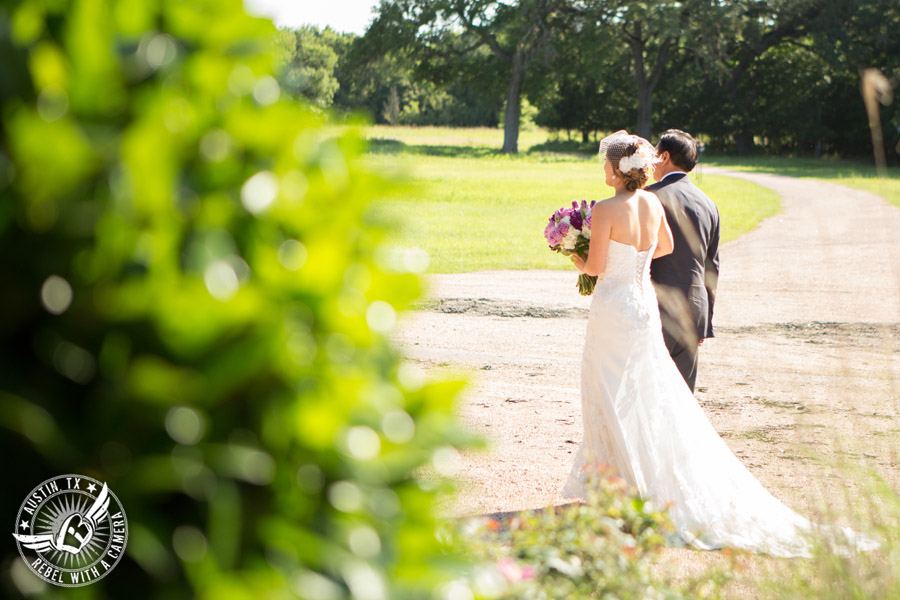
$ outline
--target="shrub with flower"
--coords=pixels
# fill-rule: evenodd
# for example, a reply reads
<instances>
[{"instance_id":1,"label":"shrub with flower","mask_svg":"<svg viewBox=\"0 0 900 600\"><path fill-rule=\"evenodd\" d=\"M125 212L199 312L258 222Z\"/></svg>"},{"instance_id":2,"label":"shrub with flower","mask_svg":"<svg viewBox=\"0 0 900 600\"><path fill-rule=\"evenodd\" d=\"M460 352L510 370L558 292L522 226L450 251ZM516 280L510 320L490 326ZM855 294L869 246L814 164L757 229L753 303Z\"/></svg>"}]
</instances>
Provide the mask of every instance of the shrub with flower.
<instances>
[{"instance_id":1,"label":"shrub with flower","mask_svg":"<svg viewBox=\"0 0 900 600\"><path fill-rule=\"evenodd\" d=\"M501 520L482 517L463 521L457 532L458 539L474 557L476 565L468 577L457 580L454 585L468 588L469 597L504 599L579 599L583 598L654 599L680 600L690 598L719 598L721 588L730 578L728 571L710 570L697 579L676 585L652 569L673 530L665 508L641 498L622 480L610 475L601 468L591 475L593 492L587 502L547 508L543 510L522 512Z\"/></svg>"}]
</instances>

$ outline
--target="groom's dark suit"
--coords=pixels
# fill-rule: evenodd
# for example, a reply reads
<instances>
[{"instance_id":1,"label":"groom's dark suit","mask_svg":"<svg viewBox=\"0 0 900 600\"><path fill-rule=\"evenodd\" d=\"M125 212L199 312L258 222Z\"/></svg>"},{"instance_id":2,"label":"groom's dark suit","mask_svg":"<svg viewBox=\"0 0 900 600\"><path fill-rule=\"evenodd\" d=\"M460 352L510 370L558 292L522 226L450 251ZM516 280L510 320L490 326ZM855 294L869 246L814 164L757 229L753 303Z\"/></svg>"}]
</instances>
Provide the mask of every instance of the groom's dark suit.
<instances>
[{"instance_id":1,"label":"groom's dark suit","mask_svg":"<svg viewBox=\"0 0 900 600\"><path fill-rule=\"evenodd\" d=\"M693 392L697 373L697 353L699 339L713 337L712 317L719 267L718 249L719 239L719 213L714 203L682 173L672 173L661 181L646 188L658 196L662 204L673 235L674 249L671 254L652 260L651 275L657 292L665 341L669 352L689 387Z\"/></svg>"}]
</instances>

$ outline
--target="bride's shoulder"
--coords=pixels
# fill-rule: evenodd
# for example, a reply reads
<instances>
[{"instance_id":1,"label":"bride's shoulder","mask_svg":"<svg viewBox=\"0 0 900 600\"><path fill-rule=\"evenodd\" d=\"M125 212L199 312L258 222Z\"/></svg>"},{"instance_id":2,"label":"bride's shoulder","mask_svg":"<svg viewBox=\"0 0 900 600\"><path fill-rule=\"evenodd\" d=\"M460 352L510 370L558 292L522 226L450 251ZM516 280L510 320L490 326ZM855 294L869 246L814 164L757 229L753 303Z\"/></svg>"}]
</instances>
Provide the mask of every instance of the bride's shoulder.
<instances>
[{"instance_id":1,"label":"bride's shoulder","mask_svg":"<svg viewBox=\"0 0 900 600\"><path fill-rule=\"evenodd\" d=\"M656 205L660 203L659 197L652 191L644 189L640 189L639 192L641 199L651 205Z\"/></svg>"},{"instance_id":2,"label":"bride's shoulder","mask_svg":"<svg viewBox=\"0 0 900 600\"><path fill-rule=\"evenodd\" d=\"M663 207L659 197L650 191L640 190L640 204L653 215L659 214L663 212Z\"/></svg>"},{"instance_id":3,"label":"bride's shoulder","mask_svg":"<svg viewBox=\"0 0 900 600\"><path fill-rule=\"evenodd\" d=\"M596 201L592 207L592 215L606 215L608 216L614 214L616 207L615 203L613 202L614 198L610 197L602 200Z\"/></svg>"},{"instance_id":4,"label":"bride's shoulder","mask_svg":"<svg viewBox=\"0 0 900 600\"><path fill-rule=\"evenodd\" d=\"M615 197L611 197L596 201L595 201L593 205L593 210L607 210L613 206L614 204Z\"/></svg>"}]
</instances>

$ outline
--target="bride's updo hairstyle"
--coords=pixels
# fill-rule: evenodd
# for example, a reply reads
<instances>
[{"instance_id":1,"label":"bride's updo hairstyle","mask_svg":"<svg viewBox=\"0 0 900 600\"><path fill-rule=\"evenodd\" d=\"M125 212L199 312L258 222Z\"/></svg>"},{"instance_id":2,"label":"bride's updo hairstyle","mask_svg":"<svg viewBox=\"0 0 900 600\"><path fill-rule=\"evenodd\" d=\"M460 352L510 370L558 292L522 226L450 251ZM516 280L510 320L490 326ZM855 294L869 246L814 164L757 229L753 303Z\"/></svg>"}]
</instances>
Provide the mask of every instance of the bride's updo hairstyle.
<instances>
[{"instance_id":1,"label":"bride's updo hairstyle","mask_svg":"<svg viewBox=\"0 0 900 600\"><path fill-rule=\"evenodd\" d=\"M623 130L610 135L600 142L600 158L601 166L607 159L611 164L615 175L623 179L626 190L631 192L644 187L650 179L656 155L654 147L646 140L638 136L631 135Z\"/></svg>"},{"instance_id":2,"label":"bride's updo hairstyle","mask_svg":"<svg viewBox=\"0 0 900 600\"><path fill-rule=\"evenodd\" d=\"M629 162L626 166L631 166L629 161L621 160L635 155L639 150L639 145L635 143L628 145L625 149L622 157L617 164L613 164L614 169L623 180L627 191L631 192L644 187L649 180L652 164L642 168L638 167L633 167L626 172L620 165L624 162Z\"/></svg>"}]
</instances>

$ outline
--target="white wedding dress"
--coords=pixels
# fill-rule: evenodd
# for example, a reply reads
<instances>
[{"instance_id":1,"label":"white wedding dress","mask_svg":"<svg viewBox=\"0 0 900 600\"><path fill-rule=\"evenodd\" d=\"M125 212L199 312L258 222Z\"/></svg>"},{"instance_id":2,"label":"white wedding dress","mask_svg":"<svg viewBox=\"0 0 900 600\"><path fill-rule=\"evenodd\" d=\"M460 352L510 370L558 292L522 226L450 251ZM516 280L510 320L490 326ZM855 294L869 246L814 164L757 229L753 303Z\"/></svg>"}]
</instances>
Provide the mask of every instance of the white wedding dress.
<instances>
[{"instance_id":1,"label":"white wedding dress","mask_svg":"<svg viewBox=\"0 0 900 600\"><path fill-rule=\"evenodd\" d=\"M810 546L805 532L812 531L812 524L771 495L739 461L712 426L671 359L664 344L656 296L648 271L655 246L640 253L634 247L610 240L606 269L595 286L588 319L581 379L584 438L563 493L566 497L587 499L588 467L602 462L635 488L643 497L652 499L661 506L671 502L669 513L681 540L703 550L727 547L741 548L781 556L810 556Z\"/></svg>"}]
</instances>

